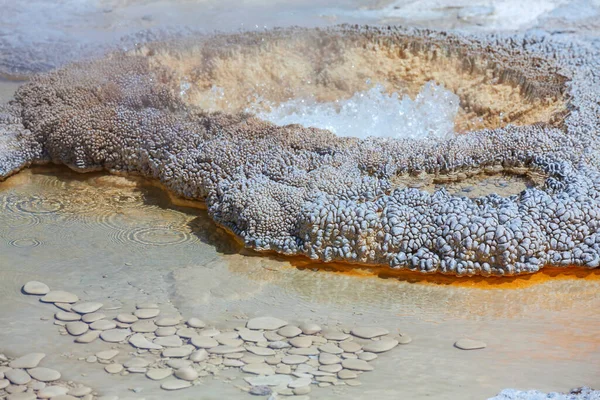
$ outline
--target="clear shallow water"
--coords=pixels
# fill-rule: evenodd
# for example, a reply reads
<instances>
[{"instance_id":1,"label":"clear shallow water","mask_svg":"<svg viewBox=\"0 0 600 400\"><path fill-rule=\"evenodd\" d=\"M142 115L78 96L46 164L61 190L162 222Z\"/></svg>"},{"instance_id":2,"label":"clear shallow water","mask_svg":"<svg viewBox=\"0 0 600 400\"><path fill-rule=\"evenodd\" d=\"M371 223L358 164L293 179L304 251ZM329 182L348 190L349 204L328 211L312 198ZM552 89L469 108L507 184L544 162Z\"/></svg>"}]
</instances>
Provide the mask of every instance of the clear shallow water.
<instances>
[{"instance_id":1,"label":"clear shallow water","mask_svg":"<svg viewBox=\"0 0 600 400\"><path fill-rule=\"evenodd\" d=\"M483 399L507 387L561 391L580 385L598 386L600 355L599 329L600 281L581 278L548 280L514 289L482 290L475 286L456 286L447 281L412 283L410 279L367 277L322 271L326 266L245 251L201 209L175 205L163 191L142 180L93 174L77 174L64 168L46 167L23 171L0 184L0 297L3 301L0 310L0 344L12 352L44 351L61 365L62 372L106 393L125 395L132 386L145 388L139 395L147 399L179 399L182 393L166 393L144 377L110 377L98 366L76 360L100 349L74 346L71 339L59 336L51 322L39 320L53 311L19 292L22 283L34 279L80 294L87 300L128 307L140 301L154 301L187 315L198 315L211 322L226 324L243 317L268 314L296 322L307 320L330 326L379 325L411 335L414 342L377 359L376 373L365 375L361 388L314 389L314 398L361 398L396 399L405 395L415 399L434 398ZM188 393L195 399L212 392L215 398L249 398L221 381L208 381ZM489 346L481 352L461 352L451 346L461 336L482 340Z\"/></svg>"},{"instance_id":2,"label":"clear shallow water","mask_svg":"<svg viewBox=\"0 0 600 400\"><path fill-rule=\"evenodd\" d=\"M339 136L346 136L364 138L371 136L390 138L402 138L421 139L430 137L437 138L447 138L454 135L454 121L459 110L459 97L435 82L427 82L413 100L407 95L402 96L397 93L387 94L381 84L374 85L370 90L356 93L349 99L323 103L317 101L313 98L303 98L293 99L278 105L261 104L261 108L267 106L270 110L257 112L258 117L280 125L297 124L329 130ZM247 110L256 111L256 106Z\"/></svg>"}]
</instances>

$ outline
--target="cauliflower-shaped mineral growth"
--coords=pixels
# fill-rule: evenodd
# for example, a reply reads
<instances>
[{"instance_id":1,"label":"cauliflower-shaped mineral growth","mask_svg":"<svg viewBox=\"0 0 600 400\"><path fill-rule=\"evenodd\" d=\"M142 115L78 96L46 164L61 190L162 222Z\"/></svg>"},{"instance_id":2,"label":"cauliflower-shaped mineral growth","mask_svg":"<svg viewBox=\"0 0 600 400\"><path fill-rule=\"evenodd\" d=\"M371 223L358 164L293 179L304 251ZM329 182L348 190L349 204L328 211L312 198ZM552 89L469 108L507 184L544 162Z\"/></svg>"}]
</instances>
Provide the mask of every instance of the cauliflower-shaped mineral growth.
<instances>
[{"instance_id":1,"label":"cauliflower-shaped mineral growth","mask_svg":"<svg viewBox=\"0 0 600 400\"><path fill-rule=\"evenodd\" d=\"M19 89L13 102L0 110L0 176L4 177L31 163L58 162L80 171L102 170L138 174L158 180L177 195L206 201L211 216L255 249L302 255L325 261L341 261L462 275L499 275L535 272L545 265L598 267L600 260L599 155L600 81L597 51L582 44L567 43L544 34L469 36L440 32L343 26L326 30L285 29L270 32L191 37L141 46L133 51L113 53L103 59L73 64L51 73L37 76ZM458 134L445 138L407 139L338 137L328 131L298 125L278 126L243 111L259 97L274 105L305 96L324 102L351 98L353 94L365 90L368 79L388 91L416 95L426 82L434 81L456 94L461 102L455 125ZM450 194L442 188L433 193L399 186L397 180L425 174L440 184L476 176L487 171L515 174L542 173L545 183L508 197L489 195L473 199Z\"/></svg>"}]
</instances>

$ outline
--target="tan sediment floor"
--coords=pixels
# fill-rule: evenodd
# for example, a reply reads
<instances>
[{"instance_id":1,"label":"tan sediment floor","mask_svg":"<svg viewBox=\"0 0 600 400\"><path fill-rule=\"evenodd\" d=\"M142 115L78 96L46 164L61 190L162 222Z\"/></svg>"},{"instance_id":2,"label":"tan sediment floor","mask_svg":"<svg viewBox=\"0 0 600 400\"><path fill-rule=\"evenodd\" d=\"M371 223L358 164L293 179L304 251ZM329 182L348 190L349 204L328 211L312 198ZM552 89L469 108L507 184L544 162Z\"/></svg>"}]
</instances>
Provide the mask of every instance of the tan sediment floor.
<instances>
[{"instance_id":1,"label":"tan sediment floor","mask_svg":"<svg viewBox=\"0 0 600 400\"><path fill-rule=\"evenodd\" d=\"M334 270L335 266L254 254L243 249L225 232L214 225L204 210L174 206L163 191L140 180L96 174L80 174L58 167L38 167L19 173L0 184L0 351L15 357L35 350L48 354L46 363L62 371L64 377L94 387L100 394L116 394L121 397L155 399L242 399L250 396L219 380L206 380L199 386L176 393L161 391L158 384L140 376L108 376L99 365L77 360L107 347L102 341L83 346L74 344L71 337L60 336L51 321L55 309L19 292L23 283L34 279L52 286L77 293L84 299L131 309L137 301L154 301L188 316L196 315L215 324L232 325L240 318L269 314L292 322L313 321L323 326L350 327L358 324L377 325L410 335L414 341L374 360L375 372L361 376L362 387L313 388L312 399L363 398L393 399L402 398L480 399L492 396L505 387L559 392L581 385L600 387L600 318L598 314L600 282L597 274L549 272L553 280L536 275L486 286L475 280L462 280L460 285L436 279L419 282L413 275L381 277L323 271L323 267ZM464 352L453 347L455 340L465 337L486 341L487 349ZM141 393L132 393L131 388L142 388Z\"/></svg>"}]
</instances>

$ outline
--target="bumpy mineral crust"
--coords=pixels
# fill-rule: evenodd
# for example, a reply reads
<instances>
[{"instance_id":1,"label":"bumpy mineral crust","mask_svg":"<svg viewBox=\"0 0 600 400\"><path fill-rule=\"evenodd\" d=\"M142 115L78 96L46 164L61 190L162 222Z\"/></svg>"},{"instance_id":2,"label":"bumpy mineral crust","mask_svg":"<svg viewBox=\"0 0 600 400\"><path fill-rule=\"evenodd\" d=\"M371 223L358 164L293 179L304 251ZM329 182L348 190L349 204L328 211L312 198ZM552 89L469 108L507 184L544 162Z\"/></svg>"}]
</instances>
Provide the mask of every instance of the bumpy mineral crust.
<instances>
[{"instance_id":1,"label":"bumpy mineral crust","mask_svg":"<svg viewBox=\"0 0 600 400\"><path fill-rule=\"evenodd\" d=\"M34 162L62 163L81 171L100 170L137 174L156 179L178 195L206 201L211 216L253 248L329 261L340 261L461 275L504 275L535 272L545 265L598 267L600 263L600 173L600 98L599 53L586 45L561 42L544 34L509 36L465 36L441 32L344 26L327 30L290 29L268 32L193 38L147 45L133 52L116 52L101 60L74 64L48 74L37 76L19 89L12 103L0 110L0 176L4 177ZM249 81L269 80L269 84L295 88L285 95L293 96L305 90L344 96L361 89L365 71L374 71L375 79L410 92L415 81L439 80L460 96L464 119L478 120L477 128L447 140L358 139L337 137L328 131L294 125L279 127L248 114L233 100L248 93ZM532 171L545 175L545 183L509 197L491 195L473 199L451 195L442 188L432 193L395 185L399 177L428 173L440 182L474 175L487 170L521 173ZM203 105L212 82L235 82L238 89L219 113ZM253 85L261 96L273 101L282 90ZM511 109L507 120L498 117L502 107ZM292 81L307 70L305 78ZM360 72L350 77L352 68Z\"/></svg>"}]
</instances>

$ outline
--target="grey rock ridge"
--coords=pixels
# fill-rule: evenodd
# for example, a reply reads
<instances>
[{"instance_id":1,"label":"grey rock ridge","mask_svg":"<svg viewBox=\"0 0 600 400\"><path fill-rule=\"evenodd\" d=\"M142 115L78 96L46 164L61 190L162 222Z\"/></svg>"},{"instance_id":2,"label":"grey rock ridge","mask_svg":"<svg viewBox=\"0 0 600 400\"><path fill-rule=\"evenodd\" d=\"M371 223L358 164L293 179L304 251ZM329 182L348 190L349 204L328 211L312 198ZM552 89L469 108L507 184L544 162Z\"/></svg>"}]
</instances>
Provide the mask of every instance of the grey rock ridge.
<instances>
[{"instance_id":1,"label":"grey rock ridge","mask_svg":"<svg viewBox=\"0 0 600 400\"><path fill-rule=\"evenodd\" d=\"M33 163L59 162L81 172L101 170L117 173L136 174L155 179L177 195L206 202L211 217L254 249L320 259L460 275L508 275L534 272L546 265L599 267L600 263L600 183L599 166L600 86L598 50L587 44L559 39L542 33L510 35L493 34L476 36L424 30L343 26L321 30L293 28L256 33L190 37L144 45L130 52L114 52L102 59L71 64L61 69L35 77L19 88L12 103L0 109L0 176L4 178ZM401 88L432 79L439 80L459 95L465 121L478 121L477 127L447 140L364 139L336 137L329 131L295 125L277 126L248 114L235 100L247 95L248 86L276 86L259 93L268 98L295 84L335 95L355 92L364 80L366 71ZM420 189L398 187L397 178L427 173L439 182L463 179L489 170L520 174L533 171L546 177L543 184L506 197L491 195L471 199L450 194L442 188L431 194ZM211 85L235 84L228 107L214 113L203 106Z\"/></svg>"}]
</instances>

